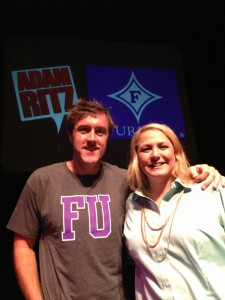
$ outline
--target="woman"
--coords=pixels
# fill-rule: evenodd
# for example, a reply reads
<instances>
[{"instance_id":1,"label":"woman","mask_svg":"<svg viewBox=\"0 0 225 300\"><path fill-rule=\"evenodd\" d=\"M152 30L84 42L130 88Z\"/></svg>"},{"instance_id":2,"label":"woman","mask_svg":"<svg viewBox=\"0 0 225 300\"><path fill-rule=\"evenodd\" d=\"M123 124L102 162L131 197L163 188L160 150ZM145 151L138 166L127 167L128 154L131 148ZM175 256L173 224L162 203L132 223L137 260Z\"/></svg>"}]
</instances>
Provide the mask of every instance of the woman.
<instances>
[{"instance_id":1,"label":"woman","mask_svg":"<svg viewBox=\"0 0 225 300\"><path fill-rule=\"evenodd\" d=\"M176 300L205 299L224 299L225 291L224 277L225 269L225 193L223 188L215 190L210 187L206 191L201 190L200 185L193 182L190 173L188 161L181 143L175 133L166 124L150 123L140 128L134 135L131 142L130 155L130 162L128 168L128 177L129 185L133 192L127 199L127 210L124 229L124 235L129 253L135 263L135 293L136 299L172 299Z\"/></svg>"}]
</instances>

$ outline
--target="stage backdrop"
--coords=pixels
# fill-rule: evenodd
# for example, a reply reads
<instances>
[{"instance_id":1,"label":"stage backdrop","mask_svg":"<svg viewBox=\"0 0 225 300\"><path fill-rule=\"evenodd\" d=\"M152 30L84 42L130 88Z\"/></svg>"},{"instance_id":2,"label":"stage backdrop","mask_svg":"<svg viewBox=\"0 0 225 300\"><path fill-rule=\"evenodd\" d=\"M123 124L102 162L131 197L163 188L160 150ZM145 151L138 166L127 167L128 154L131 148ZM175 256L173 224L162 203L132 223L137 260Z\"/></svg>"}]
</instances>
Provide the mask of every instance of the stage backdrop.
<instances>
[{"instance_id":1,"label":"stage backdrop","mask_svg":"<svg viewBox=\"0 0 225 300\"><path fill-rule=\"evenodd\" d=\"M117 126L112 136L104 159L123 167L127 166L130 139L138 127L149 122L158 122L165 123L172 127L178 135L184 145L190 159L193 163L197 158L197 153L189 114L182 60L178 50L168 45L162 45L82 40L61 37L21 36L14 36L5 41L4 48L4 64L3 68L4 82L2 101L1 164L2 172L30 172L41 166L59 161L71 159L72 150L67 138L65 127L65 119L67 112L76 102L78 97L83 97L89 99L95 98L104 104L110 111Z\"/></svg>"}]
</instances>

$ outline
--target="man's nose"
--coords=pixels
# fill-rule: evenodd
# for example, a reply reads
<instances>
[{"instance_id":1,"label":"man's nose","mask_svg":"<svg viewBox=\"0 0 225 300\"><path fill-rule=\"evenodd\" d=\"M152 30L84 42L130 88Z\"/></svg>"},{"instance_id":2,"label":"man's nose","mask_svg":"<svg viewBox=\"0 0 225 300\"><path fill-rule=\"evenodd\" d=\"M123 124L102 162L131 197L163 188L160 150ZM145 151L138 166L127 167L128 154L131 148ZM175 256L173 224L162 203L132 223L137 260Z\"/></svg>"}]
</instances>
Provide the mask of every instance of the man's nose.
<instances>
[{"instance_id":1,"label":"man's nose","mask_svg":"<svg viewBox=\"0 0 225 300\"><path fill-rule=\"evenodd\" d=\"M88 140L95 140L96 137L95 130L93 129L89 131L91 132L88 133Z\"/></svg>"}]
</instances>

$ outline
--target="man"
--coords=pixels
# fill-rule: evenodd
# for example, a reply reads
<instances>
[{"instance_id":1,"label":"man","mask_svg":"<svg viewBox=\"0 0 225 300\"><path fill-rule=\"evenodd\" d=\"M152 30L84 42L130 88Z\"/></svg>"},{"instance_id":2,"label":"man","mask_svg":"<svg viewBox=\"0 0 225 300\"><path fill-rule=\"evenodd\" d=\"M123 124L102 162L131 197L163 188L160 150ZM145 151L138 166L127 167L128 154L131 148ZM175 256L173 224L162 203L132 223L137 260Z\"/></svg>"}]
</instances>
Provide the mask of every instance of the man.
<instances>
[{"instance_id":1,"label":"man","mask_svg":"<svg viewBox=\"0 0 225 300\"><path fill-rule=\"evenodd\" d=\"M6 227L15 232L13 251L15 270L19 284L25 298L31 300L67 300L71 299L90 300L122 300L129 296L125 292L122 273L122 235L125 212L125 200L129 193L126 176L127 171L101 160L106 150L108 140L115 126L109 112L98 102L79 99L77 103L70 111L67 117L67 128L69 140L73 147L73 157L71 161L58 163L38 169L28 178L14 211ZM208 176L202 188L206 188L213 179L216 188L220 181L225 181L215 169L206 165L196 167L192 167L192 174L196 181L203 181ZM39 259L37 261L35 247L38 242Z\"/></svg>"}]
</instances>

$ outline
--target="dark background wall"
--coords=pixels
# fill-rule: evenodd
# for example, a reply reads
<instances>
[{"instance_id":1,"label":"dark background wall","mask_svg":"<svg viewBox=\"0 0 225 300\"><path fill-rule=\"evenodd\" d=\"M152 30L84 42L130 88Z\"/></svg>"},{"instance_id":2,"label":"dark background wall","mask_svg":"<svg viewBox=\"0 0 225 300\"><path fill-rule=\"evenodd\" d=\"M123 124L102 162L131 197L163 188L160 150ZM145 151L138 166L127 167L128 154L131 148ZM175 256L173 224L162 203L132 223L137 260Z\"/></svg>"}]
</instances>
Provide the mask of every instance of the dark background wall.
<instances>
[{"instance_id":1,"label":"dark background wall","mask_svg":"<svg viewBox=\"0 0 225 300\"><path fill-rule=\"evenodd\" d=\"M109 0L51 1L47 2L43 0L37 2L25 0L19 2L14 0L2 1L5 7L1 8L1 41L5 40L12 35L17 34L45 35L71 37L78 39L85 39L105 41L138 42L173 45L179 49L182 55L184 64L189 105L194 132L196 138L200 163L206 162L213 165L223 173L224 167L219 154L223 153L223 147L220 139L224 123L223 112L222 108L224 99L225 59L225 27L224 8L216 2L198 1L198 4L186 0L172 1L166 4L162 1L146 0L136 0L125 1ZM0 56L3 64L4 57Z\"/></svg>"},{"instance_id":2,"label":"dark background wall","mask_svg":"<svg viewBox=\"0 0 225 300\"><path fill-rule=\"evenodd\" d=\"M224 11L221 4L214 2L190 3L192 1L167 1L166 5L163 1L152 0L126 1L111 0L87 1L78 0L52 1L31 1L25 0L17 1L3 0L1 4L1 50L6 39L15 34L50 35L74 37L78 39L84 39L112 41L153 43L174 45L180 50L183 57L185 72L188 101L194 133L196 140L198 156L196 163L206 163L212 165L225 175L224 151L225 147L223 140L223 136L225 125L224 111L225 91L225 34ZM3 299L23 299L17 286L12 267L11 256L11 244L12 234L5 229L6 224L24 184L29 174L16 174L0 174L2 195L0 212L1 216L0 242L1 260L0 266L1 284L6 293ZM1 91L4 86L4 74L1 74ZM2 51L1 51L1 65L5 64ZM0 101L2 104L2 93Z\"/></svg>"}]
</instances>

